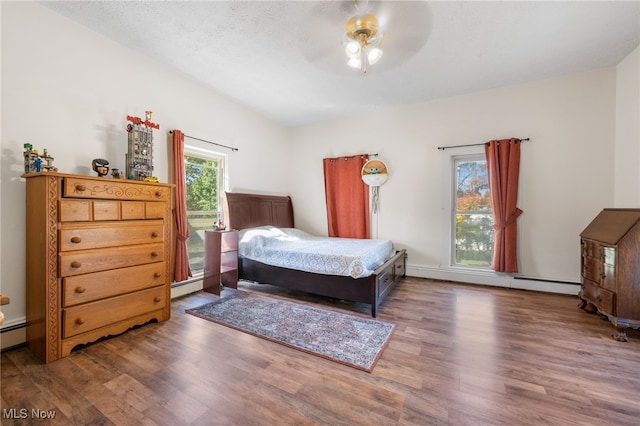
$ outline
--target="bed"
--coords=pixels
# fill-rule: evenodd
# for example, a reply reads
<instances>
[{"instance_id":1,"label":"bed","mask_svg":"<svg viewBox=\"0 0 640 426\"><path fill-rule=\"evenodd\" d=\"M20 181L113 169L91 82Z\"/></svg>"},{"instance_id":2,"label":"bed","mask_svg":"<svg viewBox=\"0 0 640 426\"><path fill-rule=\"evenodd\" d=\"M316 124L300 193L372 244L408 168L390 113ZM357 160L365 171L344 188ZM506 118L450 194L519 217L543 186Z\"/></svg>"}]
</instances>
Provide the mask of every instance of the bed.
<instances>
[{"instance_id":1,"label":"bed","mask_svg":"<svg viewBox=\"0 0 640 426\"><path fill-rule=\"evenodd\" d=\"M274 266L240 255L238 261L238 279L264 284L269 284L293 290L349 301L370 304L372 317L376 317L379 306L400 279L405 276L405 268L406 250L395 250L364 277L360 274L338 275L305 271L281 266ZM292 204L290 196L283 196L225 192L225 216L228 228L241 231L253 228L272 226L276 228L295 229Z\"/></svg>"}]
</instances>

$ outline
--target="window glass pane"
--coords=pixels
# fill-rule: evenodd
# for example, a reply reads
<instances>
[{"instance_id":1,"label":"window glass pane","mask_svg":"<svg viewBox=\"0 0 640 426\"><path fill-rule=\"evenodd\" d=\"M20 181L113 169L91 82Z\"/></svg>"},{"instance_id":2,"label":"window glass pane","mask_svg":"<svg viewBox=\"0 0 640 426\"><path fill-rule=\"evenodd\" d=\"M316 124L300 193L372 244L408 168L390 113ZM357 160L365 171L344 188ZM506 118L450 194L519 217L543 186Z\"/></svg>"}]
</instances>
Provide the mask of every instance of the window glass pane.
<instances>
[{"instance_id":1,"label":"window glass pane","mask_svg":"<svg viewBox=\"0 0 640 426\"><path fill-rule=\"evenodd\" d=\"M221 159L217 160L206 159L191 155L185 155L185 165L187 196L187 219L190 235L187 241L187 249L191 270L194 275L202 272L204 265L204 231L213 229L220 216L218 197L221 177L219 175Z\"/></svg>"},{"instance_id":2,"label":"window glass pane","mask_svg":"<svg viewBox=\"0 0 640 426\"><path fill-rule=\"evenodd\" d=\"M475 158L456 159L454 163L455 171L455 265L461 265L479 267L489 267L491 263L494 230L486 160L480 156Z\"/></svg>"}]
</instances>

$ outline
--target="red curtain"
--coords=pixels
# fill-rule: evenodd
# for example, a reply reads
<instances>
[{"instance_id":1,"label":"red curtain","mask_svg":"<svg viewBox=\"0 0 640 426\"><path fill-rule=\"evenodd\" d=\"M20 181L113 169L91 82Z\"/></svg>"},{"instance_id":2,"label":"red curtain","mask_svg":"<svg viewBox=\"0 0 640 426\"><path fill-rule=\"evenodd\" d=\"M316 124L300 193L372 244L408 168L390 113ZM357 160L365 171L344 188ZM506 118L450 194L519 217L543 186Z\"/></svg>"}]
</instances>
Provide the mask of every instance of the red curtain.
<instances>
[{"instance_id":1,"label":"red curtain","mask_svg":"<svg viewBox=\"0 0 640 426\"><path fill-rule=\"evenodd\" d=\"M360 238L370 238L369 195L369 187L362 181L361 174L362 168L368 158L367 154L348 157L330 158L323 159L328 226L328 233L330 237Z\"/></svg>"},{"instance_id":2,"label":"red curtain","mask_svg":"<svg viewBox=\"0 0 640 426\"><path fill-rule=\"evenodd\" d=\"M186 192L186 176L184 164L184 134L179 130L173 130L172 145L173 172L175 183L175 207L173 212L175 223L175 233L176 237L174 255L174 274L173 281L178 282L183 281L192 276L189 264L186 242L190 235L187 223Z\"/></svg>"},{"instance_id":3,"label":"red curtain","mask_svg":"<svg viewBox=\"0 0 640 426\"><path fill-rule=\"evenodd\" d=\"M495 238L492 261L492 269L498 272L518 273L517 244L517 219L522 212L516 205L517 201L520 158L520 139L513 139L493 140L485 144L485 151L487 162L494 219Z\"/></svg>"}]
</instances>

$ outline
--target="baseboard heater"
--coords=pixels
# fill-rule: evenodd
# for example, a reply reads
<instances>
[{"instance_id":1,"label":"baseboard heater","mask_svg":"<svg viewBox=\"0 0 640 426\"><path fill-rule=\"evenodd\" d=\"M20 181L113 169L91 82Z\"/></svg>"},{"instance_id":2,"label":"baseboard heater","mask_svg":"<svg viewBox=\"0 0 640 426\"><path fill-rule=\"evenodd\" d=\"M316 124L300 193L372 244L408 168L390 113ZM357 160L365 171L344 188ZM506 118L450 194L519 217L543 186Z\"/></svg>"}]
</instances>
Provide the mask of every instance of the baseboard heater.
<instances>
[{"instance_id":1,"label":"baseboard heater","mask_svg":"<svg viewBox=\"0 0 640 426\"><path fill-rule=\"evenodd\" d=\"M561 284L572 285L580 286L581 284L578 282L565 281L561 280L557 280L541 278L532 277L520 276L514 275L513 278L515 280L525 280L532 281L545 282Z\"/></svg>"},{"instance_id":2,"label":"baseboard heater","mask_svg":"<svg viewBox=\"0 0 640 426\"><path fill-rule=\"evenodd\" d=\"M15 324L6 326L4 326L1 328L0 329L0 334L8 332L17 330L26 327L26 322L22 322L22 323Z\"/></svg>"}]
</instances>

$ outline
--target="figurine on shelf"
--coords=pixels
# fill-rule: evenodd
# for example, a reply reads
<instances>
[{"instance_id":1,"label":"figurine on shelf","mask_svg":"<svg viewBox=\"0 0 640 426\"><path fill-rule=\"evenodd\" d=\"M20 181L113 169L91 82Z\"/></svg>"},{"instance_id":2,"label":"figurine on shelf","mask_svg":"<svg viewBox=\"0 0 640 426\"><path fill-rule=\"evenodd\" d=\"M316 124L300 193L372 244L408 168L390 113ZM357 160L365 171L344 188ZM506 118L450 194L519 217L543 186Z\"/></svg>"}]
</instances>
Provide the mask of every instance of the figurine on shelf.
<instances>
[{"instance_id":1,"label":"figurine on shelf","mask_svg":"<svg viewBox=\"0 0 640 426\"><path fill-rule=\"evenodd\" d=\"M92 166L93 170L97 173L99 177L103 177L107 175L109 170L109 163L107 160L103 159L94 159L92 162Z\"/></svg>"},{"instance_id":2,"label":"figurine on shelf","mask_svg":"<svg viewBox=\"0 0 640 426\"><path fill-rule=\"evenodd\" d=\"M49 155L46 148L45 148L42 155L40 155L41 158L43 162L41 165L41 170L47 172L57 172L58 170L52 163L54 159L53 157Z\"/></svg>"},{"instance_id":3,"label":"figurine on shelf","mask_svg":"<svg viewBox=\"0 0 640 426\"><path fill-rule=\"evenodd\" d=\"M55 172L59 170L52 164L54 159L51 155L49 155L46 148L44 149L42 154L39 154L38 150L33 148L32 144L26 143L24 145L25 150L23 154L24 156L24 165L25 173Z\"/></svg>"},{"instance_id":4,"label":"figurine on shelf","mask_svg":"<svg viewBox=\"0 0 640 426\"><path fill-rule=\"evenodd\" d=\"M36 171L36 158L38 158L37 150L33 150L32 144L26 143L24 145L25 150L23 154L24 156L24 168L25 173L32 173Z\"/></svg>"},{"instance_id":5,"label":"figurine on shelf","mask_svg":"<svg viewBox=\"0 0 640 426\"><path fill-rule=\"evenodd\" d=\"M120 179L121 175L119 170L118 168L114 168L111 170L111 174L114 179Z\"/></svg>"},{"instance_id":6,"label":"figurine on shelf","mask_svg":"<svg viewBox=\"0 0 640 426\"><path fill-rule=\"evenodd\" d=\"M226 225L223 223L222 219L219 219L217 223L214 224L214 231L222 231L226 229Z\"/></svg>"}]
</instances>

